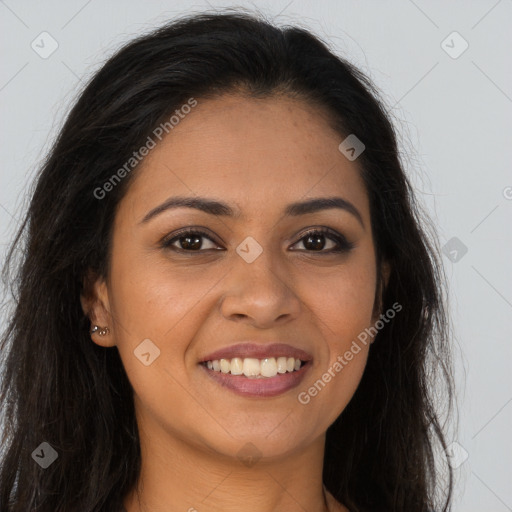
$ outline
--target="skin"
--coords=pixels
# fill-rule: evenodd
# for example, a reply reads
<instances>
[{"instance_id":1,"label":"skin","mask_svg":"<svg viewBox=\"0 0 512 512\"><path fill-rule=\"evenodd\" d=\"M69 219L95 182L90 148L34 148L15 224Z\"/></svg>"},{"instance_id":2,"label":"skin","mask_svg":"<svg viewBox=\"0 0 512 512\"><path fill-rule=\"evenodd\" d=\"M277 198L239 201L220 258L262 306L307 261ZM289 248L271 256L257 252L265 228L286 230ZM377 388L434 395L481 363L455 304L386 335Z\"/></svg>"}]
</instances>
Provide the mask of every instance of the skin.
<instances>
[{"instance_id":1,"label":"skin","mask_svg":"<svg viewBox=\"0 0 512 512\"><path fill-rule=\"evenodd\" d=\"M328 495L326 505L322 485L322 468L326 430L346 407L360 382L367 358L370 342L306 405L299 402L296 396L313 385L345 353L363 330L375 323L381 311L376 310L376 264L367 193L356 161L351 162L337 149L342 139L329 125L318 107L284 97L249 99L239 95L225 95L217 99L201 101L145 158L120 204L114 224L110 272L106 280L98 278L91 284L92 298L81 301L93 324L110 327L107 336L92 335L92 340L103 347L117 346L134 391L134 400L141 441L142 459L141 484L124 501L127 512L224 511L271 512L277 510L318 512L348 510ZM210 379L198 364L199 357L242 340L252 340L263 344L278 340L300 347L313 355L313 364L300 386L274 398L241 397ZM140 223L146 214L171 196L206 197L226 202L241 213L238 218L219 217L185 207L164 211L146 223ZM283 217L284 206L296 201L339 195L357 207L364 226L348 211L333 208L296 217ZM203 245L183 255L161 246L160 241L183 227L202 227L212 238L201 238ZM356 245L350 252L327 254L337 243L325 234L325 248L313 249L304 236L306 229L328 226ZM250 264L237 254L236 247L249 235L264 249L260 256ZM160 356L146 367L133 353L137 346L148 337L160 350ZM237 455L249 442L255 446L260 457L254 464L243 464ZM183 250L183 239L174 241L173 246ZM382 269L387 280L389 269L385 264Z\"/></svg>"}]
</instances>

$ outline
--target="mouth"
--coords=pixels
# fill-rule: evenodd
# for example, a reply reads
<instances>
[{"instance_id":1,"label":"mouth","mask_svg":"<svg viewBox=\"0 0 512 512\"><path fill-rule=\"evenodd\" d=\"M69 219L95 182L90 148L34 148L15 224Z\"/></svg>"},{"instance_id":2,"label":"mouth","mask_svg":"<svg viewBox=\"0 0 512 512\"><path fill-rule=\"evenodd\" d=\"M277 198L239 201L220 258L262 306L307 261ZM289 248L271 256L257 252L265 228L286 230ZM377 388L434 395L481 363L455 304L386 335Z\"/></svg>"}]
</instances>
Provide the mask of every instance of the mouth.
<instances>
[{"instance_id":1,"label":"mouth","mask_svg":"<svg viewBox=\"0 0 512 512\"><path fill-rule=\"evenodd\" d=\"M308 353L285 344L262 345L248 344L239 344L215 352L203 358L199 363L209 377L215 382L239 395L257 397L272 397L282 394L299 385L312 364L312 357Z\"/></svg>"}]
</instances>

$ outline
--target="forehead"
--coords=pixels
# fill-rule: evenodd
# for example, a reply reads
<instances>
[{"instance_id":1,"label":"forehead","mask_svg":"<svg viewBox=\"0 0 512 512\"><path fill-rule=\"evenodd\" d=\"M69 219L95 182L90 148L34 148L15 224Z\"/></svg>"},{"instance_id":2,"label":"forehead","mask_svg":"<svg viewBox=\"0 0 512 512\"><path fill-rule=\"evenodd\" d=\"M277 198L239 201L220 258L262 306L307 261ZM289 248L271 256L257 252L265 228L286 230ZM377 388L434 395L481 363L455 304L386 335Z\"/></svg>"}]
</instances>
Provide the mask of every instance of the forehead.
<instances>
[{"instance_id":1,"label":"forehead","mask_svg":"<svg viewBox=\"0 0 512 512\"><path fill-rule=\"evenodd\" d=\"M282 205L310 197L341 196L356 204L364 218L368 216L367 195L357 162L349 160L337 149L343 137L330 127L325 111L306 102L283 97L256 99L230 95L198 102L189 114L183 116L144 159L138 169L125 199L131 204L131 209L139 215L172 195L205 196L221 198L232 205L239 219L264 210L282 212Z\"/></svg>"}]
</instances>

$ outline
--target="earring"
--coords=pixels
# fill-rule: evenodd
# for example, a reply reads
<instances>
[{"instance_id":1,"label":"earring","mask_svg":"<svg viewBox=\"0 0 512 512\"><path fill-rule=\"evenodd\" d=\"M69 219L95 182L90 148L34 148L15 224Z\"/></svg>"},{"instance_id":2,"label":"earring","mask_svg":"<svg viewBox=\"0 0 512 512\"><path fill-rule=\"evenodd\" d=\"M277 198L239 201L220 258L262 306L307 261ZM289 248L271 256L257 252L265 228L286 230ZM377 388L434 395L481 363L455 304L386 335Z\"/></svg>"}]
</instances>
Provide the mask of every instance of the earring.
<instances>
[{"instance_id":1,"label":"earring","mask_svg":"<svg viewBox=\"0 0 512 512\"><path fill-rule=\"evenodd\" d=\"M105 336L109 331L108 327L101 328L97 325L96 324L90 332L92 334L98 333L101 336Z\"/></svg>"}]
</instances>

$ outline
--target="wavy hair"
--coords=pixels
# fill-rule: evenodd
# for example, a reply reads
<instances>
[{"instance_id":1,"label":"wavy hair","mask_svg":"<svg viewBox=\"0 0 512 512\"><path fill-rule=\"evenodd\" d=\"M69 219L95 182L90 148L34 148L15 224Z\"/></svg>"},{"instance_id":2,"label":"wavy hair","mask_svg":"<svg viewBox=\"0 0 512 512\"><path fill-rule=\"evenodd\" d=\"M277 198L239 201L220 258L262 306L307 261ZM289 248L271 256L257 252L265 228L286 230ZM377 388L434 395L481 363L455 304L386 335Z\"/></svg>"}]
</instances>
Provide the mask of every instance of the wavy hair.
<instances>
[{"instance_id":1,"label":"wavy hair","mask_svg":"<svg viewBox=\"0 0 512 512\"><path fill-rule=\"evenodd\" d=\"M380 295L383 312L397 301L404 309L379 332L370 351L364 375L350 403L327 431L323 482L336 499L355 512L377 511L414 512L449 510L453 476L449 466L441 477L435 460L436 447L447 448L436 387L443 383L443 411L450 410L453 385L444 273L433 225L418 203L399 156L396 133L376 87L365 74L306 29L295 26L278 27L260 15L237 11L183 16L125 44L109 58L81 90L37 176L25 217L8 253L2 277L11 290L9 300L13 305L0 344L4 367L0 399L3 422L0 473L0 509L5 512L93 512L121 510L123 497L136 485L142 462L131 387L116 347L103 348L90 341L89 321L81 306L84 278L90 270L105 278L109 271L109 251L116 208L130 184L137 167L100 201L93 193L142 146L154 129L190 98L207 99L235 91L253 98L285 95L317 105L342 138L355 133L367 147L357 161L368 194L378 269L384 259L391 263L389 282ZM43 442L47 442L58 452L58 462L43 470L30 455Z\"/></svg>"}]
</instances>

